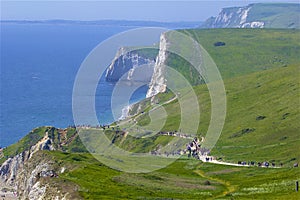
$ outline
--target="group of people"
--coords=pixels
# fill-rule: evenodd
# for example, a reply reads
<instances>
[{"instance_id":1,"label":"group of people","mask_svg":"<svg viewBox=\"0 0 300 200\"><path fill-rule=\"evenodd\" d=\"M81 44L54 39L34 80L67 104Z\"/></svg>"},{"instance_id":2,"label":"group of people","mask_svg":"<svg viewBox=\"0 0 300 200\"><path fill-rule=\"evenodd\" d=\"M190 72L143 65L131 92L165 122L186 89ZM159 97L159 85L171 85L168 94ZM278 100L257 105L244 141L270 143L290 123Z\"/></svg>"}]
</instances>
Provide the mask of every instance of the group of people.
<instances>
[{"instance_id":1,"label":"group of people","mask_svg":"<svg viewBox=\"0 0 300 200\"><path fill-rule=\"evenodd\" d=\"M186 148L188 153L188 157L193 157L199 159L200 159L200 156L207 156L210 152L210 151L204 148L201 148L201 141L196 137L195 137L192 142L188 143Z\"/></svg>"},{"instance_id":2,"label":"group of people","mask_svg":"<svg viewBox=\"0 0 300 200\"><path fill-rule=\"evenodd\" d=\"M268 167L273 166L271 167L276 167L276 164L273 162L269 163L271 162L263 161L265 162L257 162L257 166L260 167ZM243 161L238 161L238 164L241 165L255 166L256 162L254 161L247 161L249 162ZM282 163L280 163L280 166L282 166Z\"/></svg>"},{"instance_id":3,"label":"group of people","mask_svg":"<svg viewBox=\"0 0 300 200\"><path fill-rule=\"evenodd\" d=\"M174 136L174 137L187 138L189 139L190 137L192 140L192 137L186 134L183 134L176 131L172 132L174 131L166 132L162 131L157 134L161 135Z\"/></svg>"},{"instance_id":4,"label":"group of people","mask_svg":"<svg viewBox=\"0 0 300 200\"><path fill-rule=\"evenodd\" d=\"M95 125L95 126L87 124L83 124L79 125L69 125L68 128L97 128L95 129L100 128L105 130L106 128L109 129L110 127L110 125Z\"/></svg>"},{"instance_id":5,"label":"group of people","mask_svg":"<svg viewBox=\"0 0 300 200\"><path fill-rule=\"evenodd\" d=\"M275 162L269 162L266 161L262 162L257 162L257 166L260 167L276 167L276 166ZM238 164L242 165L255 166L256 162L254 161L247 161L249 162L242 161L238 161ZM283 163L281 161L278 166L279 167L283 167ZM294 167L298 167L298 163L296 163L292 166Z\"/></svg>"},{"instance_id":6,"label":"group of people","mask_svg":"<svg viewBox=\"0 0 300 200\"><path fill-rule=\"evenodd\" d=\"M186 147L186 152L188 153L188 157L193 157L197 159L200 159L207 162L212 161L214 160L212 156L208 156L210 152L210 151L206 149L201 147L201 141L196 137L195 137L192 142L188 143ZM250 161L238 161L237 163L238 165L249 166L255 166L255 165L259 167L276 167L276 166L275 162L270 162L266 161L262 162ZM279 163L278 167L282 167L283 165L282 161L281 163ZM298 167L298 163L296 163L292 166L294 167Z\"/></svg>"}]
</instances>

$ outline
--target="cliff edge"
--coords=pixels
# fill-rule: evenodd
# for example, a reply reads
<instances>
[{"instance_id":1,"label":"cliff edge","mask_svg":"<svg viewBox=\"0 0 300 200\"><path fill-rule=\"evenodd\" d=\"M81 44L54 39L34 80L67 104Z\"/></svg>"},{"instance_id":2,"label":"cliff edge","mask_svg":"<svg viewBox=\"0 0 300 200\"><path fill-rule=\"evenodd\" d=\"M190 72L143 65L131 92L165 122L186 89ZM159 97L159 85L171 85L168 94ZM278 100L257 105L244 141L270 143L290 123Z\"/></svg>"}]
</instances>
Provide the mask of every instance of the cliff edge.
<instances>
[{"instance_id":1,"label":"cliff edge","mask_svg":"<svg viewBox=\"0 0 300 200\"><path fill-rule=\"evenodd\" d=\"M279 3L259 3L257 4L251 4L247 6L241 7L234 7L226 8L222 9L218 16L209 18L200 28L295 28L300 29L300 17L299 19L300 8L299 4Z\"/></svg>"}]
</instances>

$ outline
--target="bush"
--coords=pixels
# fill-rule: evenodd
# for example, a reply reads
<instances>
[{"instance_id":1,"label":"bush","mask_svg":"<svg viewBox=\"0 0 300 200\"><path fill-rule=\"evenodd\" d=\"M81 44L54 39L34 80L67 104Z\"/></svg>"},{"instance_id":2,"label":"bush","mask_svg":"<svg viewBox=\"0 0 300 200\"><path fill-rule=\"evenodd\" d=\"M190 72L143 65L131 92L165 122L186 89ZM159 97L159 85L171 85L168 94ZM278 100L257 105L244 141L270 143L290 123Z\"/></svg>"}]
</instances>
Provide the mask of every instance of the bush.
<instances>
[{"instance_id":1,"label":"bush","mask_svg":"<svg viewBox=\"0 0 300 200\"><path fill-rule=\"evenodd\" d=\"M224 42L216 42L215 41L214 46L218 47L219 46L225 46L227 44Z\"/></svg>"},{"instance_id":2,"label":"bush","mask_svg":"<svg viewBox=\"0 0 300 200\"><path fill-rule=\"evenodd\" d=\"M211 185L210 181L206 180L204 183L204 185Z\"/></svg>"}]
</instances>

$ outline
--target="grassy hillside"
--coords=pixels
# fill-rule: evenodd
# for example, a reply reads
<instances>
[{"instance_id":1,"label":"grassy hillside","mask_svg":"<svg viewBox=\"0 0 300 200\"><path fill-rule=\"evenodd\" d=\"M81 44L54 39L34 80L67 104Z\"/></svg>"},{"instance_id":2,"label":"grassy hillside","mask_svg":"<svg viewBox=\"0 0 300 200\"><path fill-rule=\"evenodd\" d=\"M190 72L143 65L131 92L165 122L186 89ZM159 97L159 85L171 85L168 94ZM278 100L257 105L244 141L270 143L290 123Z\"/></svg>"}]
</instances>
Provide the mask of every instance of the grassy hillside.
<instances>
[{"instance_id":1,"label":"grassy hillside","mask_svg":"<svg viewBox=\"0 0 300 200\"><path fill-rule=\"evenodd\" d=\"M54 127L44 126L46 127L39 127L34 129L24 137L17 142L3 149L0 155L0 164L2 164L7 158L12 157L25 151L31 150L29 149L38 143L47 134L52 141L52 145L56 150L60 150L66 152L87 152L86 148L82 144L75 128L70 127L65 129L58 129Z\"/></svg>"},{"instance_id":2,"label":"grassy hillside","mask_svg":"<svg viewBox=\"0 0 300 200\"><path fill-rule=\"evenodd\" d=\"M258 71L285 66L291 64L299 63L300 47L300 30L282 29L190 29L188 30L181 30L179 31L190 36L200 44L208 53L216 64L221 74L223 79L239 76ZM193 86L203 82L200 75L195 69L187 60L172 53L169 53L166 64L181 73ZM178 51L184 51L183 54L186 55L192 50L189 44L182 43ZM170 34L166 36L172 41L177 42L180 38L177 39L172 37L174 35ZM222 43L223 45L218 45L218 43Z\"/></svg>"},{"instance_id":3,"label":"grassy hillside","mask_svg":"<svg viewBox=\"0 0 300 200\"><path fill-rule=\"evenodd\" d=\"M249 16L246 21L261 21L265 22L265 28L300 28L300 17L299 19L300 8L299 4L290 4L279 3L275 4L253 4L252 8L249 12Z\"/></svg>"},{"instance_id":4,"label":"grassy hillside","mask_svg":"<svg viewBox=\"0 0 300 200\"><path fill-rule=\"evenodd\" d=\"M206 163L193 159L189 159L184 156L165 168L149 173L127 173L114 170L97 161L91 154L87 153L74 128L70 128L63 130L50 127L43 127L35 129L19 142L4 149L2 154L1 163L6 158L17 154L28 149L48 133L58 151L38 151L33 157L36 161L51 162L58 174L57 178L42 177L39 181L58 185L75 199L81 197L87 199L300 199L300 193L295 192L295 180L300 180L300 170L291 166L296 162L300 162L299 140L300 96L300 50L299 31L291 30L243 30L228 29L224 30L189 30L184 32L190 34L201 43L214 59L218 66L224 79L227 97L227 113L225 125L217 144L212 150L211 154L224 161L234 162L241 161L254 161L258 162L267 161L283 164L282 168L236 167ZM160 145L165 145L170 141L170 136L156 135L150 137L137 139L121 131L116 133L116 122L114 127L106 130L106 135L114 144L132 152L148 152ZM171 101L175 95L170 90L166 93L157 95L154 100L155 104L164 106L168 117L161 131L171 131L178 130L180 119L180 108L177 100ZM201 84L193 87L200 104L200 122L197 134L204 137L209 126L211 107L209 94L206 84ZM136 114L132 118L122 122L122 127L129 127L134 123L144 126L150 122L149 112L153 105L148 98L134 107ZM199 113L189 113L191 122ZM225 42L225 46L214 46L214 42ZM180 62L176 60L171 61L180 68ZM191 93L180 93L187 96ZM60 173L63 167L65 172Z\"/></svg>"},{"instance_id":5,"label":"grassy hillside","mask_svg":"<svg viewBox=\"0 0 300 200\"><path fill-rule=\"evenodd\" d=\"M182 32L191 36L202 45L212 58L220 71L223 79L225 79L268 69L278 67L280 67L292 64L299 63L300 47L300 30L279 30L261 29L211 29L203 30L195 29L193 30L187 30ZM214 46L218 42L224 42L225 46Z\"/></svg>"},{"instance_id":6,"label":"grassy hillside","mask_svg":"<svg viewBox=\"0 0 300 200\"><path fill-rule=\"evenodd\" d=\"M241 160L245 159L260 160L266 159L284 163L300 161L299 144L300 146L299 133L300 126L298 122L300 115L299 89L300 85L299 80L299 64L278 69L275 69L249 75L231 80L225 83L226 87L228 103L227 112L227 118L225 124L224 129L217 145L213 152L217 155L223 155L226 160ZM253 130L249 132L245 132L246 129Z\"/></svg>"},{"instance_id":7,"label":"grassy hillside","mask_svg":"<svg viewBox=\"0 0 300 200\"><path fill-rule=\"evenodd\" d=\"M227 115L225 125L221 136L215 148L213 149L212 154L225 160L235 162L239 160L272 161L289 165L300 160L300 152L298 151L300 143L299 134L300 126L298 122L300 115L300 111L299 92L300 88L299 77L299 65L289 65L286 67L272 69L226 80L225 85L227 96ZM199 100L201 113L198 134L205 135L209 124L210 116L210 100L206 85L199 85L194 88ZM176 100L171 103L164 106L169 115L162 131L169 131L178 130L180 119L180 106ZM128 136L127 141L123 139L118 139L123 141L121 147L126 149L135 151L138 149L142 150L137 144L132 146L138 148L135 149L124 144L135 144L134 139ZM135 118L140 122L144 122L139 125L145 125L149 123L150 119L146 111ZM154 147L156 138L145 140L139 139L141 143L148 141L152 141L150 146ZM160 98L165 95L170 96L170 94L160 94ZM195 118L191 114L191 119Z\"/></svg>"},{"instance_id":8,"label":"grassy hillside","mask_svg":"<svg viewBox=\"0 0 300 200\"><path fill-rule=\"evenodd\" d=\"M180 159L163 169L146 174L144 173L135 174L116 171L111 169L100 163L89 154L84 153L76 154L72 153L52 152L43 151L37 155L44 159L55 160L56 169L66 168L65 173L59 174L58 178L40 178L41 182L45 181L51 185L60 185L63 191L68 192L70 196L76 199L80 197L87 199L287 199L295 199L299 198L300 194L295 191L295 180L300 177L300 172L299 168L284 168L274 169L251 167L238 167L218 165L207 163L203 163L193 159Z\"/></svg>"}]
</instances>

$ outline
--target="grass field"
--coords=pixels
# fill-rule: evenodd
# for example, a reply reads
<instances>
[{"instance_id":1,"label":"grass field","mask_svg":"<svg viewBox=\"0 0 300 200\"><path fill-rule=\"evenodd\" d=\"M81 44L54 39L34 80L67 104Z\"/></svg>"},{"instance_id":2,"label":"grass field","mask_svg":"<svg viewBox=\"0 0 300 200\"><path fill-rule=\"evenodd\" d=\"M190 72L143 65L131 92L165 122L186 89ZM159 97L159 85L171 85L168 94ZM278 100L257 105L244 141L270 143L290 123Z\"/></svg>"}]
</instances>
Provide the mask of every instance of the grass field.
<instances>
[{"instance_id":1,"label":"grass field","mask_svg":"<svg viewBox=\"0 0 300 200\"><path fill-rule=\"evenodd\" d=\"M300 169L291 167L294 162L299 162L299 126L297 122L299 118L299 80L298 82L299 65L290 65L284 67L267 70L229 79L225 81L228 103L226 123L222 134L211 154L225 161L236 162L240 160L270 161L276 163L283 162L283 168L236 167L206 163L191 158L189 159L184 156L165 168L148 173L125 173L110 168L95 159L90 153L65 153L58 151L51 152L45 151L41 152L43 158L48 156L49 160L54 160L59 170L62 166L67 169L64 173L60 174L58 179L51 179L52 184L59 185L74 198L81 197L85 199L300 199L300 193L295 192L295 181L300 179ZM149 138L136 140L132 137L122 138L115 138L115 144L125 149L135 152L145 152L159 144L166 143L170 140L165 136L156 136ZM201 102L201 121L199 129L199 133L205 134L210 116L209 95L205 85L199 85L194 88ZM164 128L174 130L177 126L179 118L177 100L165 105L169 118ZM172 97L172 93L158 95L162 101L167 100ZM111 131L106 131L107 136L112 140L116 135ZM254 130L245 133L241 130L248 129ZM146 117L146 113L137 117L141 118Z\"/></svg>"},{"instance_id":2,"label":"grass field","mask_svg":"<svg viewBox=\"0 0 300 200\"><path fill-rule=\"evenodd\" d=\"M226 80L225 85L227 96L227 114L224 128L218 142L212 152L212 154L226 161L235 162L240 160L271 161L278 164L281 163L291 166L294 162L300 162L299 144L300 146L299 131L300 126L298 122L300 114L299 105L299 91L300 87L299 78L299 65L289 65L286 67L277 68L254 73ZM206 85L200 85L194 87L200 103L200 122L198 131L198 135L205 136L210 120L210 98ZM180 107L177 101L174 101L164 106L168 114L167 120L161 131L170 131L177 130L180 123ZM134 138L128 137L126 142L123 138L122 148L135 151L141 151L140 145L127 145L130 144L135 144ZM151 122L147 112L146 112L135 117L140 121L142 121L146 124ZM155 146L155 142L156 138L147 138L139 144L144 144L150 142L149 146ZM160 99L163 99L164 94L160 94ZM193 113L189 117L194 118ZM170 94L165 95L170 96Z\"/></svg>"},{"instance_id":3,"label":"grass field","mask_svg":"<svg viewBox=\"0 0 300 200\"><path fill-rule=\"evenodd\" d=\"M182 32L192 36L210 55L216 64L221 74L223 79L239 76L276 67L280 67L293 64L299 64L300 44L300 30L269 29L210 29L204 30L194 29L192 30L186 30ZM213 46L217 42L224 42L226 46ZM177 67L174 60L175 69Z\"/></svg>"},{"instance_id":4,"label":"grass field","mask_svg":"<svg viewBox=\"0 0 300 200\"><path fill-rule=\"evenodd\" d=\"M46 178L41 180L55 185L68 192L73 199L79 198L90 199L300 199L300 193L295 192L295 181L300 179L300 168L293 168L293 164L300 161L299 121L300 117L300 62L299 58L300 52L299 30L246 30L227 29L225 30L192 30L184 31L199 41L212 57L219 68L224 79L227 98L227 111L225 125L216 146L212 149L211 154L221 160L235 163L239 161L274 162L278 167L281 162L282 168L236 167L206 163L184 156L164 168L148 173L127 173L112 169L100 162L87 152L74 128L69 128L63 131L50 127L42 127L35 129L17 143L3 150L0 162L23 151L27 150L44 136L45 132L49 132L55 146L59 151L39 151L32 157L38 162L48 162L54 164L59 178ZM169 91L155 97L157 101L154 105L147 99L136 105L132 111L133 117L122 122L122 127L128 130L135 123L143 127L150 123L149 111L155 106L161 105L165 108L167 115L166 122L160 131L178 131L181 111L177 100L171 101L175 94ZM161 135L157 136L136 138L129 135L118 134L111 128L104 133L115 145L132 152L148 152L160 146L164 146L170 141L170 137ZM206 84L193 86L200 108L200 122L197 132L197 136L205 136L210 122L211 113L210 96ZM219 41L225 42L225 46L215 47L214 43ZM197 117L198 113L191 112L189 116L191 121ZM180 95L188 97L192 93L184 92ZM62 167L66 169L63 173L59 173ZM174 65L182 63L175 60ZM192 83L197 79L190 79Z\"/></svg>"},{"instance_id":5,"label":"grass field","mask_svg":"<svg viewBox=\"0 0 300 200\"><path fill-rule=\"evenodd\" d=\"M298 4L287 4L280 3L276 4L254 4L254 5L250 11L248 20L251 21L264 21L265 23L265 27L268 28L300 28L300 23L299 14L300 10L299 6L296 5Z\"/></svg>"},{"instance_id":6,"label":"grass field","mask_svg":"<svg viewBox=\"0 0 300 200\"><path fill-rule=\"evenodd\" d=\"M59 180L53 180L56 182L70 183L79 185L78 191L68 190L70 194L76 196L77 191L84 199L256 199L298 199L300 194L295 192L295 180L299 180L300 176L300 172L299 168L289 168L273 169L253 167L237 167L218 165L207 163L203 163L193 159L180 159L163 169L149 173L126 173L113 170L107 167L96 160L89 154L73 154L58 152L44 152L61 166L71 167L64 173L59 175Z\"/></svg>"}]
</instances>

